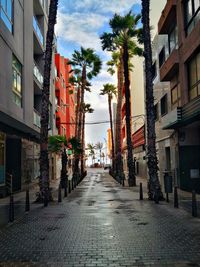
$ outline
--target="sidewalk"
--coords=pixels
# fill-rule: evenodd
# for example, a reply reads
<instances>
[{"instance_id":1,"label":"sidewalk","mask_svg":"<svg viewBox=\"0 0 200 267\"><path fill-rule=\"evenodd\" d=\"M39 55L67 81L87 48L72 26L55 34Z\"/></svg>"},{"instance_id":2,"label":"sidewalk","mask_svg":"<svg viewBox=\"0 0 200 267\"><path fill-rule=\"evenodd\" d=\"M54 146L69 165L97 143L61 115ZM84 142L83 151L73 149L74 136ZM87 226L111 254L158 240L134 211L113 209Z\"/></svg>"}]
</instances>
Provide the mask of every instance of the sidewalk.
<instances>
[{"instance_id":1,"label":"sidewalk","mask_svg":"<svg viewBox=\"0 0 200 267\"><path fill-rule=\"evenodd\" d=\"M25 202L26 192L24 191L20 191L22 192L14 193L14 215L15 219L17 219L24 215L25 211ZM4 226L9 223L9 206L10 198L8 195L8 197L0 199L0 228ZM38 185L37 183L34 183L30 185L29 198L30 196L30 208L31 210L37 208L41 204L34 203L36 199L36 194L39 190ZM51 181L50 186L52 189L53 193L54 194L56 199L56 194L58 186L60 179L56 179Z\"/></svg>"},{"instance_id":2,"label":"sidewalk","mask_svg":"<svg viewBox=\"0 0 200 267\"><path fill-rule=\"evenodd\" d=\"M180 208L186 211L192 216L192 193L190 192L188 192L178 189L178 193L179 207ZM137 175L136 180L137 185L136 187L132 187L131 190L135 192L138 192L138 199L139 197L139 184L142 183L143 187L144 198L148 198L147 191L147 180L144 178L138 177ZM197 202L197 214L200 219L200 194L196 194ZM174 194L172 193L170 194L169 195L169 204L173 209L174 201L173 203ZM128 187L128 181L126 178L125 183L125 187ZM165 193L163 192L164 193L164 197L166 197Z\"/></svg>"}]
</instances>

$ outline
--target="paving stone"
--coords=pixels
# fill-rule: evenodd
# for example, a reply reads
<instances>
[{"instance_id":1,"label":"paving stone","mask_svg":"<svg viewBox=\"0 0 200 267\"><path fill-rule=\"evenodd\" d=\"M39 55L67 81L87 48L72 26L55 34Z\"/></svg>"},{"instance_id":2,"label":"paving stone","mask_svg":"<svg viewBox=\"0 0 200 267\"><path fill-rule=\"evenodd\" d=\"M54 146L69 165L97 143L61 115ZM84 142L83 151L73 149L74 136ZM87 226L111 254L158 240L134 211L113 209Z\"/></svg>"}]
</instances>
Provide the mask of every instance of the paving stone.
<instances>
[{"instance_id":1,"label":"paving stone","mask_svg":"<svg viewBox=\"0 0 200 267\"><path fill-rule=\"evenodd\" d=\"M46 208L42 208L35 209L8 227L4 228L0 231L0 267L36 266L47 267L61 266L90 267L97 266L101 267L106 266L136 266L183 267L194 267L199 266L200 258L200 219L191 218L188 213L181 209L175 209L163 202L159 206L146 200L139 202L137 189L132 189L120 187L107 173L103 175L99 172L96 173L89 173L82 183L60 204L56 203L51 204Z\"/></svg>"}]
</instances>

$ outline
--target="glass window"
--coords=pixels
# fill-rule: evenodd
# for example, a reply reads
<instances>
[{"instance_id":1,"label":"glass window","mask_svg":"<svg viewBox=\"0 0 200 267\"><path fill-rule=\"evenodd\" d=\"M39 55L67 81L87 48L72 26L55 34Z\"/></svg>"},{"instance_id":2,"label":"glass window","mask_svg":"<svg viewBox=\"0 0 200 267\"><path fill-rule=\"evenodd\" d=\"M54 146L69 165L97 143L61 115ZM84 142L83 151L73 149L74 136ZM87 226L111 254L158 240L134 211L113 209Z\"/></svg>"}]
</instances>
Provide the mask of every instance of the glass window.
<instances>
[{"instance_id":1,"label":"glass window","mask_svg":"<svg viewBox=\"0 0 200 267\"><path fill-rule=\"evenodd\" d=\"M193 59L191 59L188 65L188 69L189 87L189 94L190 100L191 100L200 95L200 60L200 52L194 56Z\"/></svg>"},{"instance_id":2,"label":"glass window","mask_svg":"<svg viewBox=\"0 0 200 267\"><path fill-rule=\"evenodd\" d=\"M4 134L0 132L0 184L2 184L0 185L5 184L5 134Z\"/></svg>"},{"instance_id":3,"label":"glass window","mask_svg":"<svg viewBox=\"0 0 200 267\"><path fill-rule=\"evenodd\" d=\"M11 33L13 29L13 0L0 0L0 17L3 21L9 30Z\"/></svg>"},{"instance_id":4,"label":"glass window","mask_svg":"<svg viewBox=\"0 0 200 267\"><path fill-rule=\"evenodd\" d=\"M190 34L192 30L199 20L200 18L200 0L187 0L185 4L185 11L186 29L186 33L189 34Z\"/></svg>"},{"instance_id":5,"label":"glass window","mask_svg":"<svg viewBox=\"0 0 200 267\"><path fill-rule=\"evenodd\" d=\"M168 108L167 110L167 94L165 95L161 98L161 115L164 116L167 112Z\"/></svg>"},{"instance_id":6,"label":"glass window","mask_svg":"<svg viewBox=\"0 0 200 267\"><path fill-rule=\"evenodd\" d=\"M175 26L171 32L168 37L169 45L169 53L171 53L176 47L177 49L177 25L176 28Z\"/></svg>"},{"instance_id":7,"label":"glass window","mask_svg":"<svg viewBox=\"0 0 200 267\"><path fill-rule=\"evenodd\" d=\"M22 105L22 66L15 56L13 54L13 60L12 64L13 72L13 84L12 88L13 94L13 99L14 103L21 107Z\"/></svg>"}]
</instances>

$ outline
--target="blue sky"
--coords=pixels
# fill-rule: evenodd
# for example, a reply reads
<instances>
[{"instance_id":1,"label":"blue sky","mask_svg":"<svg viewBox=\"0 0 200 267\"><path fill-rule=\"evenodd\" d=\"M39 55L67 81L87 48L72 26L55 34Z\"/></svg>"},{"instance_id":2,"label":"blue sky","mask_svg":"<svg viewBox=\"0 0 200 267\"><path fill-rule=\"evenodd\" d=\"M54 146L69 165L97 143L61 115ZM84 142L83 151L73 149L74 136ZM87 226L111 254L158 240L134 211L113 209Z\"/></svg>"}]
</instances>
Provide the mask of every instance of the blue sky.
<instances>
[{"instance_id":1,"label":"blue sky","mask_svg":"<svg viewBox=\"0 0 200 267\"><path fill-rule=\"evenodd\" d=\"M58 52L64 56L70 58L75 49L79 50L80 46L87 48L93 48L100 57L103 62L102 72L92 81L92 93L86 95L85 103L90 103L95 110L93 114L87 116L87 121L97 121L108 120L108 113L107 100L104 96L99 96L99 92L104 83L116 83L116 76L111 77L107 72L106 62L110 59L109 53L102 51L99 36L105 31L109 31L109 20L113 15L115 13L124 14L131 10L135 13L139 13L141 9L140 0L65 0L60 0L56 30L58 48ZM107 134L107 130L109 127L109 123L97 126L86 126L86 143L91 142L95 143L99 141L103 141Z\"/></svg>"}]
</instances>

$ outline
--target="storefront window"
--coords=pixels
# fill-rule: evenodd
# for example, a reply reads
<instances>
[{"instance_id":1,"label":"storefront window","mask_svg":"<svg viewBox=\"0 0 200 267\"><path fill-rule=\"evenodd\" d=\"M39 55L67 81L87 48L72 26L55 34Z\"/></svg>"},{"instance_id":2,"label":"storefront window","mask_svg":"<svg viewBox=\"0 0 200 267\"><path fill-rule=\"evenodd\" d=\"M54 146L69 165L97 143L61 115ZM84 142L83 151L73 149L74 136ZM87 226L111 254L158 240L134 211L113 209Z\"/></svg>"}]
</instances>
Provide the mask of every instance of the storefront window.
<instances>
[{"instance_id":1,"label":"storefront window","mask_svg":"<svg viewBox=\"0 0 200 267\"><path fill-rule=\"evenodd\" d=\"M0 132L0 185L4 185L5 183L5 136L4 134Z\"/></svg>"}]
</instances>

